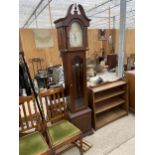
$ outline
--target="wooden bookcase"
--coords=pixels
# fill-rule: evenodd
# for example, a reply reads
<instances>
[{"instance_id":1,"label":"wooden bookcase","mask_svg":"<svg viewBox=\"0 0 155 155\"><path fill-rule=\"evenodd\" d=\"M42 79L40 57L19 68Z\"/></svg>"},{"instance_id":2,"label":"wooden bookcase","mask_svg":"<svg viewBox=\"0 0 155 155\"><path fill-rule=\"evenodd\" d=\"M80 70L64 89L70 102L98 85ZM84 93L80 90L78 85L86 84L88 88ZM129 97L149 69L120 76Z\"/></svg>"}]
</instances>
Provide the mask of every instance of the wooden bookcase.
<instances>
[{"instance_id":1,"label":"wooden bookcase","mask_svg":"<svg viewBox=\"0 0 155 155\"><path fill-rule=\"evenodd\" d=\"M120 81L112 82L108 83L91 88L92 87L88 87L88 100L89 105L92 110L92 124L94 129L96 130L101 127L108 123L128 114L128 87L126 81L122 80L118 80Z\"/></svg>"},{"instance_id":2,"label":"wooden bookcase","mask_svg":"<svg viewBox=\"0 0 155 155\"><path fill-rule=\"evenodd\" d=\"M129 110L133 112L135 112L135 70L130 70L132 71L127 71L126 74L126 80L128 81L128 85L129 99Z\"/></svg>"}]
</instances>

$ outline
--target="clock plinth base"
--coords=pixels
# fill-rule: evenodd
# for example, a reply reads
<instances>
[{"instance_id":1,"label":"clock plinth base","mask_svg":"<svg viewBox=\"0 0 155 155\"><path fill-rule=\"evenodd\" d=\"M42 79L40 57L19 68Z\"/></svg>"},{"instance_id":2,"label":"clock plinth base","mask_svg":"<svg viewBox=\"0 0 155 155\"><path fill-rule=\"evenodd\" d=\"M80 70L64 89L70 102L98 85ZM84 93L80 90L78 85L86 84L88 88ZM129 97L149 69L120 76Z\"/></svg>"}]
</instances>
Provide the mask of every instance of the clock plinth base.
<instances>
[{"instance_id":1,"label":"clock plinth base","mask_svg":"<svg viewBox=\"0 0 155 155\"><path fill-rule=\"evenodd\" d=\"M72 113L69 111L68 112L68 116L69 120L81 130L83 134L83 137L89 135L93 133L91 121L91 109L89 108L82 110L78 112Z\"/></svg>"}]
</instances>

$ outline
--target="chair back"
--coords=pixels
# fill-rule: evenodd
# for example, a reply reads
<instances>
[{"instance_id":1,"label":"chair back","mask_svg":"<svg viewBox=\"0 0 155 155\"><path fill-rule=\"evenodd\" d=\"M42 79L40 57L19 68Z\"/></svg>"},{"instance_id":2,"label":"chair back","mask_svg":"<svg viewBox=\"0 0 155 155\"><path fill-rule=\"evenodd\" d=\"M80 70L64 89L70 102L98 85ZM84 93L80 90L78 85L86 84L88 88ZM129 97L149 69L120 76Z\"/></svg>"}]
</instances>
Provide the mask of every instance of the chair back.
<instances>
[{"instance_id":1,"label":"chair back","mask_svg":"<svg viewBox=\"0 0 155 155\"><path fill-rule=\"evenodd\" d=\"M131 70L135 68L135 54L130 54L129 58L128 56L127 59L127 70Z\"/></svg>"},{"instance_id":2,"label":"chair back","mask_svg":"<svg viewBox=\"0 0 155 155\"><path fill-rule=\"evenodd\" d=\"M20 119L19 126L19 132L22 133L30 131L34 129L35 130L39 130L40 124L40 119L38 109L35 102L34 96L33 95L31 96L20 96L19 99L19 121Z\"/></svg>"},{"instance_id":3,"label":"chair back","mask_svg":"<svg viewBox=\"0 0 155 155\"><path fill-rule=\"evenodd\" d=\"M43 65L42 64L44 61L44 59L40 58L33 58L29 59L29 62L32 63L33 71L35 77L38 72L38 70L42 70L43 69Z\"/></svg>"},{"instance_id":4,"label":"chair back","mask_svg":"<svg viewBox=\"0 0 155 155\"><path fill-rule=\"evenodd\" d=\"M43 113L44 118L47 124L48 121L49 122L53 123L65 117L66 109L66 100L64 96L64 88L62 87L58 88L51 88L40 92L39 95L41 106Z\"/></svg>"}]
</instances>

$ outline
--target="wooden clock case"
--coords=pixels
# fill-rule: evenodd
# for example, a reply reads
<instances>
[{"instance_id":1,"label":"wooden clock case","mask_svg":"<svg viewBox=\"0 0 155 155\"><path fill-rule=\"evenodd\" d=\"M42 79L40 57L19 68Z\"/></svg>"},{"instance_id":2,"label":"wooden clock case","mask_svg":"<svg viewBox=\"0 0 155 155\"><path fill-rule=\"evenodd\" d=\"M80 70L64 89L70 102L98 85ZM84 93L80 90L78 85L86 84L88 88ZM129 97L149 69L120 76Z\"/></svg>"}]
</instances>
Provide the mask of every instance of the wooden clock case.
<instances>
[{"instance_id":1,"label":"wooden clock case","mask_svg":"<svg viewBox=\"0 0 155 155\"><path fill-rule=\"evenodd\" d=\"M88 50L87 39L87 28L89 25L90 19L87 18L84 11L83 7L80 5L76 5L72 4L69 8L68 11L67 16L64 18L59 19L54 22L56 26L58 35L58 44L61 55L63 62L64 71L65 83L65 88L67 99L69 104L68 113L68 117L73 124L74 124L82 130L84 136L85 135L92 133L91 116L91 110L88 106L87 92L86 73L86 51ZM81 47L70 47L69 40L70 40L69 36L69 32L71 27L72 22L78 22L81 27L83 36L83 42Z\"/></svg>"}]
</instances>

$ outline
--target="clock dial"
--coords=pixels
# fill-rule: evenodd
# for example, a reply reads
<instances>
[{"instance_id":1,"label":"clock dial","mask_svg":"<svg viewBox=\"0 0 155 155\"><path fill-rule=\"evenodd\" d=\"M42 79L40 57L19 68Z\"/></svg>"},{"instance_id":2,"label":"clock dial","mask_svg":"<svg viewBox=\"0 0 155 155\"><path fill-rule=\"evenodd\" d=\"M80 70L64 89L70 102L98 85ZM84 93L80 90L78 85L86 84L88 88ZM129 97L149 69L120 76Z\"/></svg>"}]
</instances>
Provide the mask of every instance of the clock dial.
<instances>
[{"instance_id":1,"label":"clock dial","mask_svg":"<svg viewBox=\"0 0 155 155\"><path fill-rule=\"evenodd\" d=\"M71 48L78 47L82 47L83 45L83 32L79 23L77 22L73 22L71 25L71 27L69 33L69 44Z\"/></svg>"}]
</instances>

